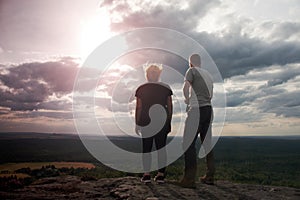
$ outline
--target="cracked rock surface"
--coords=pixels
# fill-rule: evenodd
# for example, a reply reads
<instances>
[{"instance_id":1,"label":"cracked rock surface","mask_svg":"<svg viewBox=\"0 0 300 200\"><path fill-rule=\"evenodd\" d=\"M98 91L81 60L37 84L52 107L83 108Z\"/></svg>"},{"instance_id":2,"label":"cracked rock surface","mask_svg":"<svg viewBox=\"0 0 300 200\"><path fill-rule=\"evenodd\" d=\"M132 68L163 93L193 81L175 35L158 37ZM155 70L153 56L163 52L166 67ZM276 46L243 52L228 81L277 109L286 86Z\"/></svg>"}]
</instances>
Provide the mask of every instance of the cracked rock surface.
<instances>
[{"instance_id":1,"label":"cracked rock surface","mask_svg":"<svg viewBox=\"0 0 300 200\"><path fill-rule=\"evenodd\" d=\"M196 189L189 189L180 187L174 184L174 181L168 181L164 184L159 185L153 182L149 184L143 184L138 177L107 178L88 181L82 181L78 176L58 176L60 177L43 178L22 189L15 190L10 192L0 192L0 199L46 199L50 200L69 199L116 199L121 200L125 199L132 200L160 200L197 199L212 200L221 199L235 199L252 200L261 199L268 200L277 199L296 200L300 199L300 189L284 187L267 186L233 183L226 181L218 181L213 185L208 185L197 183Z\"/></svg>"}]
</instances>

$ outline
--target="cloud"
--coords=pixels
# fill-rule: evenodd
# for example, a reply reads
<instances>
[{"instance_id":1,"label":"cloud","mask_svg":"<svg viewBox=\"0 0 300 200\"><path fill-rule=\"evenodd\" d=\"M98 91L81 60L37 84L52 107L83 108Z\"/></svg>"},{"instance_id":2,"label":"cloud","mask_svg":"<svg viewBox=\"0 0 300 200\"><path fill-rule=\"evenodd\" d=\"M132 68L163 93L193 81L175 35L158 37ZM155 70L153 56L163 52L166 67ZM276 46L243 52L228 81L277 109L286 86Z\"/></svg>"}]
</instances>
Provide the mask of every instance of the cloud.
<instances>
[{"instance_id":1,"label":"cloud","mask_svg":"<svg viewBox=\"0 0 300 200\"><path fill-rule=\"evenodd\" d=\"M293 41L299 41L300 37L300 23L298 22L288 22L290 21L282 22L273 22L269 21L262 23L262 25L258 28L262 29L261 32L270 33L262 36L265 37L267 36L267 38L273 40L273 41L277 40Z\"/></svg>"},{"instance_id":2,"label":"cloud","mask_svg":"<svg viewBox=\"0 0 300 200\"><path fill-rule=\"evenodd\" d=\"M269 116L265 113L262 113L258 110L253 107L241 106L233 108L233 107L226 108L226 122L229 123L247 123L258 122L262 120L266 117L268 117Z\"/></svg>"},{"instance_id":3,"label":"cloud","mask_svg":"<svg viewBox=\"0 0 300 200\"><path fill-rule=\"evenodd\" d=\"M56 110L71 111L72 107L72 102L68 100L51 100L53 101L42 102L37 105L37 109L52 110Z\"/></svg>"},{"instance_id":4,"label":"cloud","mask_svg":"<svg viewBox=\"0 0 300 200\"><path fill-rule=\"evenodd\" d=\"M227 107L236 108L242 107L247 108L250 110L256 110L258 116L259 115L265 113L271 113L277 116L290 117L299 117L300 109L300 102L299 98L300 92L300 63L296 64L293 64L281 66L273 66L252 70L245 75L235 76L225 81L225 87L227 91Z\"/></svg>"},{"instance_id":5,"label":"cloud","mask_svg":"<svg viewBox=\"0 0 300 200\"><path fill-rule=\"evenodd\" d=\"M237 75L244 74L253 69L257 68L261 68L272 65L283 65L291 63L296 63L300 61L300 42L292 42L278 41L269 43L255 38L250 38L246 36L242 36L239 34L227 34L222 37L213 36L206 33L202 33L197 35L198 41L205 41L204 45L218 66L220 71L224 78L226 78Z\"/></svg>"},{"instance_id":6,"label":"cloud","mask_svg":"<svg viewBox=\"0 0 300 200\"><path fill-rule=\"evenodd\" d=\"M29 118L23 118L19 117L17 120L5 119L5 118L0 120L0 125L2 133L3 132L39 132L60 133L74 133L77 131L76 130L73 124L73 120L62 120L62 118L49 118L47 119L43 117Z\"/></svg>"},{"instance_id":7,"label":"cloud","mask_svg":"<svg viewBox=\"0 0 300 200\"><path fill-rule=\"evenodd\" d=\"M135 28L150 27L161 27L174 29L191 36L206 48L216 63L223 77L226 78L237 75L244 74L255 68L261 68L272 65L283 65L291 63L296 63L300 61L299 22L279 22L275 23L267 22L258 23L248 18L236 16L234 12L226 15L215 13L218 17L219 24L214 24L219 27L221 22L223 29L219 32L214 32L210 33L206 30L204 25L197 29L202 19L217 7L224 11L226 6L218 1L194 1L187 2L186 9L183 9L184 5L179 2L173 5L166 3L157 4L146 1L142 3L139 1L105 1L100 5L109 10L111 15L111 30L119 32ZM137 41L146 41L148 36L142 36L129 41L133 43ZM158 43L165 42L157 38ZM261 30L261 34L256 33L258 29ZM263 35L268 35L268 37L259 37ZM271 26L270 29L265 27ZM172 44L164 44L167 46Z\"/></svg>"},{"instance_id":8,"label":"cloud","mask_svg":"<svg viewBox=\"0 0 300 200\"><path fill-rule=\"evenodd\" d=\"M144 78L144 74L143 67L148 63L159 63L165 65L162 74L162 78L165 82L172 83L176 83L180 81L183 81L183 77L179 80L176 75L170 75L170 67L183 75L184 75L186 70L187 70L188 66L187 58L183 58L173 53L166 50L158 49L150 49L144 48L146 49L140 49L129 53L124 55L118 59L118 64L128 65L138 70L137 73L139 74L134 78L139 79ZM143 35L139 34L140 37L136 38L127 38L131 43L130 45L136 45L132 43L139 43L142 39L142 41L149 40L150 36L151 37L150 41L154 41L161 42L156 39L153 39L154 35ZM132 40L136 39L136 41Z\"/></svg>"},{"instance_id":9,"label":"cloud","mask_svg":"<svg viewBox=\"0 0 300 200\"><path fill-rule=\"evenodd\" d=\"M27 63L11 66L7 66L1 69L0 74L0 106L12 108L10 110L23 110L52 109L56 110L70 108L70 101L59 99L72 92L74 82L78 69L78 64L74 62L71 58L63 58L57 61Z\"/></svg>"},{"instance_id":10,"label":"cloud","mask_svg":"<svg viewBox=\"0 0 300 200\"><path fill-rule=\"evenodd\" d=\"M43 117L56 119L65 120L69 120L73 119L73 113L71 112L45 112L37 111L33 111L31 112L20 112L15 114L16 117L19 118L39 118Z\"/></svg>"},{"instance_id":11,"label":"cloud","mask_svg":"<svg viewBox=\"0 0 300 200\"><path fill-rule=\"evenodd\" d=\"M42 63L40 62L26 63L18 65L12 66L7 67L8 74L1 74L0 78L2 83L9 88L18 89L30 90L32 88L36 88L41 85L48 84L48 92L53 93L67 93L71 91L73 87L74 80L78 69L78 64L77 64L68 58L63 58L58 61L50 61Z\"/></svg>"},{"instance_id":12,"label":"cloud","mask_svg":"<svg viewBox=\"0 0 300 200\"><path fill-rule=\"evenodd\" d=\"M123 31L139 27L149 27L151 26L177 29L178 25L183 29L189 29L194 28L198 25L194 21L205 15L209 10L209 8L214 6L220 2L218 0L208 1L201 1L193 0L186 3L179 1L172 1L172 3L163 2L155 1L140 1L138 0L134 1L103 1L100 7L108 9L112 17L111 26L112 31Z\"/></svg>"},{"instance_id":13,"label":"cloud","mask_svg":"<svg viewBox=\"0 0 300 200\"><path fill-rule=\"evenodd\" d=\"M52 110L70 110L72 106L71 95L78 71L86 78L78 82L77 92L81 92L82 93L90 91L96 87L95 83L98 79L99 71L98 69L88 68L89 67L79 68L77 60L70 57L63 57L58 60L43 62L37 62L23 63L9 66L1 65L3 66L0 70L0 106L7 107L14 111L21 110L37 110L41 109Z\"/></svg>"},{"instance_id":14,"label":"cloud","mask_svg":"<svg viewBox=\"0 0 300 200\"><path fill-rule=\"evenodd\" d=\"M296 112L292 112L287 105L293 105L297 111L298 102L288 98L284 98L284 95L293 96L297 95L297 91L288 89L292 83L298 76L300 57L299 26L299 22L279 21L258 21L237 15L233 9L229 12L225 4L215 1L199 9L196 1L189 1L185 7L198 9L199 12L194 12L190 9L182 10L183 4L176 4L173 6L163 3L159 4L143 2L143 9L137 8L135 10L132 2L140 3L140 1L118 1L106 1L101 5L110 11L112 23L111 28L113 31L120 32L134 28L151 27L161 27L174 29L193 37L197 41L205 47L216 63L222 75L226 80L228 105L230 109L232 120L237 122L246 121L256 121L262 119L268 114L272 114L293 117L297 117ZM209 31L201 21L207 16L214 17L216 22L215 26L222 27L216 31ZM144 35L139 38L130 38L129 43L136 43L146 41L156 35ZM186 69L184 63L180 66L175 64L176 68L183 74ZM161 38L157 38L157 43L165 43ZM287 104L282 104L279 99L285 99ZM225 12L221 14L215 13L217 9ZM146 55L155 57L155 53L152 52ZM212 12L216 16L209 16ZM174 58L168 60L179 60ZM167 46L173 44L164 44Z\"/></svg>"},{"instance_id":15,"label":"cloud","mask_svg":"<svg viewBox=\"0 0 300 200\"><path fill-rule=\"evenodd\" d=\"M111 30L116 33L144 27L155 27L170 28L191 36L205 48L216 63L225 81L228 104L228 121L237 123L250 122L260 122L270 117L299 118L300 108L299 96L300 80L300 25L298 18L293 20L259 20L250 18L233 9L238 3L234 4L230 1L221 1L217 0L207 1L192 0L188 1L130 0L103 0L100 4L100 8L109 12L111 21ZM143 80L139 79L121 68L116 68L109 71L99 80L97 87L98 96L92 100L84 96L94 87L100 71L85 67L81 69L73 58L63 58L45 62L30 62L9 66L0 64L0 113L2 126L6 123L6 127L18 124L18 122L11 123L3 119L11 117L39 121L38 127L43 123L45 118L70 120L72 116L70 112L72 108L71 95L76 75L79 71L87 77L79 83L78 92L82 93L78 100L85 106L96 106L102 119L106 117L107 121L111 121L110 115L113 111L123 114L134 109L134 102L128 103L128 99L135 90L134 86L140 85ZM69 40L71 31L78 30L78 19L90 15L90 10L83 15L72 15L82 8L80 3L73 4L77 8L66 15L71 23L66 33L61 33L61 29L52 29L56 27L65 26L65 22L60 20L67 13L56 12L57 5L49 1L45 8L45 3L35 5L31 3L27 5L20 4L16 7L11 4L1 14L0 24L9 25L3 35L1 44L6 48L22 51L38 51L57 52L69 45L61 41L71 41L73 49L77 49L74 36ZM183 74L188 67L186 59L170 53L151 49L147 49L128 53L118 58L119 66L130 66L136 69L147 62L157 62L173 68ZM149 41L154 41L167 47L171 45L165 42L165 38L160 38L151 33L134 38L127 38L130 46ZM162 75L163 81L173 86L182 83L182 79L169 74L170 70L165 70ZM33 53L20 56L14 52L12 56L0 48L0 54L6 58L16 55L19 59L34 58ZM39 23L30 23L36 20L36 14L42 10L35 8L36 12L29 14L32 10L32 5L50 13L43 15ZM13 18L9 17L14 9L22 11ZM10 23L22 18L24 12L28 14L21 23ZM219 106L220 95L216 94L214 102ZM174 107L177 116L180 106L178 102ZM181 44L181 40L175 44L188 48L188 44ZM33 122L21 126L31 129ZM137 76L144 77L144 72L140 69ZM44 37L33 37L34 41L27 38L37 35ZM60 45L49 45L53 40ZM118 78L124 75L122 81L117 82ZM181 89L175 87L174 91L178 90L181 94ZM95 101L95 105L86 103ZM19 37L20 33L26 37Z\"/></svg>"}]
</instances>

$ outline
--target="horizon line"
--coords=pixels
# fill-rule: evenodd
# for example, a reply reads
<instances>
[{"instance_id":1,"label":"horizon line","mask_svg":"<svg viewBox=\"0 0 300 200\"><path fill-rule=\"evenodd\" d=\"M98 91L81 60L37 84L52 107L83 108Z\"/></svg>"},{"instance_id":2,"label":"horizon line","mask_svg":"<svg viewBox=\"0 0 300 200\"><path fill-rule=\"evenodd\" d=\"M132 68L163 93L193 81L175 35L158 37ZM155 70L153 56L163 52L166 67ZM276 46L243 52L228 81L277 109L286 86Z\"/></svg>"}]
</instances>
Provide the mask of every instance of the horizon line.
<instances>
[{"instance_id":1,"label":"horizon line","mask_svg":"<svg viewBox=\"0 0 300 200\"><path fill-rule=\"evenodd\" d=\"M8 131L10 132L4 131L0 131L0 134L39 134L58 135L76 135L80 136L79 135L78 133L69 133L63 132L65 133L47 132L38 132L28 131L24 132L16 131ZM282 135L261 135L257 134L241 135L228 135L212 136L215 137L300 137L300 133L296 134ZM105 135L108 137L134 137L136 136L128 135L111 134L109 135ZM87 134L82 134L82 136L95 136L106 137L103 135L93 134L85 133ZM169 137L181 137L183 136L179 136L169 135ZM140 137L135 137L138 138Z\"/></svg>"}]
</instances>

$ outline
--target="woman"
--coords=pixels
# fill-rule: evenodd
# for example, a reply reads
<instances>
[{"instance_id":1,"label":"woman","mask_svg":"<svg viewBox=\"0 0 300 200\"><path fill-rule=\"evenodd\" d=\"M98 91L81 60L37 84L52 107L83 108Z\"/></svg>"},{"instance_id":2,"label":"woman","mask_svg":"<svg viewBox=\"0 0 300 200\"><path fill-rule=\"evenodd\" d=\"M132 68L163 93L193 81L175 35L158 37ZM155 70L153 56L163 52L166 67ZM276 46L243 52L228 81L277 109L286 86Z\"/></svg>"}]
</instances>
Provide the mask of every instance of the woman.
<instances>
[{"instance_id":1,"label":"woman","mask_svg":"<svg viewBox=\"0 0 300 200\"><path fill-rule=\"evenodd\" d=\"M165 147L167 138L167 134L171 131L172 107L172 91L168 85L160 82L159 81L162 68L161 66L154 64L149 64L146 69L146 78L148 82L138 87L135 94L136 98L136 133L139 135L141 131L142 137L143 159L143 166L145 172L141 180L142 182L147 183L151 182L150 170L151 166L151 151L154 140L155 142L156 150L158 150L158 161L160 168L157 174L154 179L158 183L164 183L165 173L166 167L166 151ZM162 116L165 116L165 119L161 119ZM160 108L156 109L158 105Z\"/></svg>"}]
</instances>

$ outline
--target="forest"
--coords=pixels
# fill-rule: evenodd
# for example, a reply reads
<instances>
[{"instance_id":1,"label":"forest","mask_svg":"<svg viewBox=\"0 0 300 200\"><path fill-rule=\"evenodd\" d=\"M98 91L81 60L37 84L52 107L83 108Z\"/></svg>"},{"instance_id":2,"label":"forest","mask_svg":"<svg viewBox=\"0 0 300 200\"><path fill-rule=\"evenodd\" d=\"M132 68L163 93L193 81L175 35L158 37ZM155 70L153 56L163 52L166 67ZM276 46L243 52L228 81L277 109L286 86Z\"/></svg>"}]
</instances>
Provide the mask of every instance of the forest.
<instances>
[{"instance_id":1,"label":"forest","mask_svg":"<svg viewBox=\"0 0 300 200\"><path fill-rule=\"evenodd\" d=\"M73 136L60 134L33 134L25 137L20 133L10 134L2 133L0 136L0 175L12 173L22 173L28 175L26 184L34 180L42 177L55 176L66 174L78 175L83 178L94 179L108 177L133 176L140 176L140 174L127 173L118 171L105 166L94 158L85 148L78 136L74 135ZM280 137L221 137L214 148L216 164L216 180L226 180L234 182L268 185L286 186L300 188L300 173L299 169L300 163L300 138ZM26 164L18 169L8 170L10 169L3 170L8 163L27 163L30 162L80 162L93 164L95 168L65 167L60 168L53 165L43 166L39 169L30 169ZM110 140L122 148L132 151L140 152L140 140L136 138L120 137L111 137ZM179 180L182 175L184 164L183 156L167 167L167 179ZM198 172L200 177L205 171L205 159L199 159ZM11 176L12 179L18 179L18 177ZM4 179L1 175L0 179Z\"/></svg>"}]
</instances>

